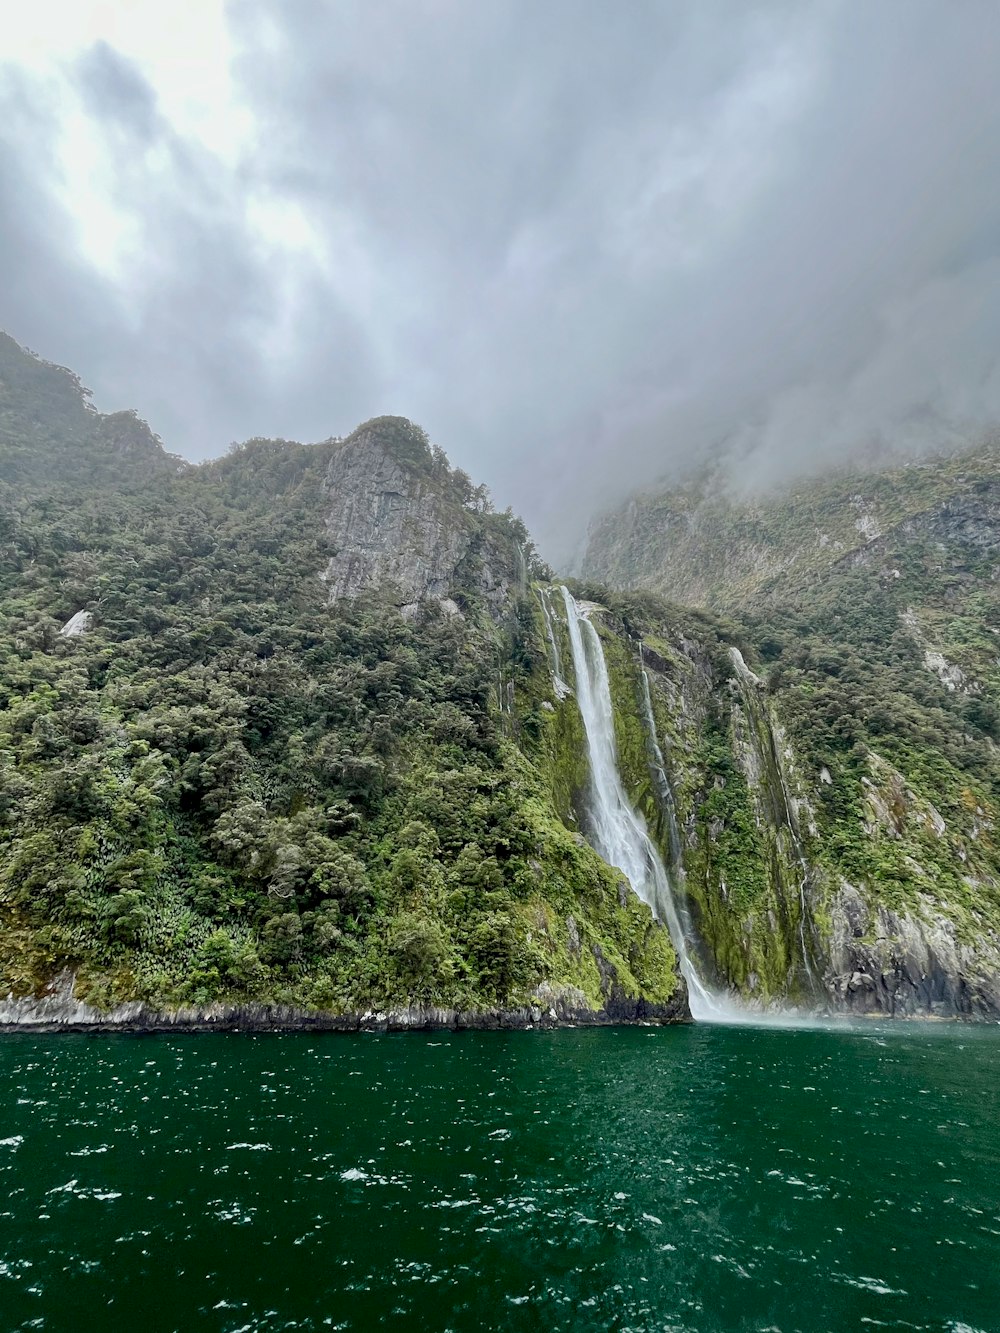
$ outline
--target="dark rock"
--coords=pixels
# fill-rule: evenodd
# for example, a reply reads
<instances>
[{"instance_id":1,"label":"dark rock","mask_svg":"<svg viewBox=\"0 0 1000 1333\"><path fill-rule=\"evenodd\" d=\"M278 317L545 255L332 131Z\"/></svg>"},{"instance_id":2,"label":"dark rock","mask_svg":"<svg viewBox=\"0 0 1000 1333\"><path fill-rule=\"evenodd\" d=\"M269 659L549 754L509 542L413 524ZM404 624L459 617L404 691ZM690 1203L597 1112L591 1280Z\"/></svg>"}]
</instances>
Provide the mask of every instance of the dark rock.
<instances>
[{"instance_id":1,"label":"dark rock","mask_svg":"<svg viewBox=\"0 0 1000 1333\"><path fill-rule=\"evenodd\" d=\"M683 990L665 1006L614 992L601 1009L593 1009L579 989L542 984L534 997L535 1003L515 1008L465 1011L423 1004L412 1004L399 1008L342 1013L268 1004L216 1004L161 1012L134 1001L102 1011L74 998L72 973L61 973L41 997L8 997L0 1002L0 1031L149 1033L181 1031L324 1031L339 1032L459 1029L507 1030L659 1022L681 1022L691 1018Z\"/></svg>"}]
</instances>

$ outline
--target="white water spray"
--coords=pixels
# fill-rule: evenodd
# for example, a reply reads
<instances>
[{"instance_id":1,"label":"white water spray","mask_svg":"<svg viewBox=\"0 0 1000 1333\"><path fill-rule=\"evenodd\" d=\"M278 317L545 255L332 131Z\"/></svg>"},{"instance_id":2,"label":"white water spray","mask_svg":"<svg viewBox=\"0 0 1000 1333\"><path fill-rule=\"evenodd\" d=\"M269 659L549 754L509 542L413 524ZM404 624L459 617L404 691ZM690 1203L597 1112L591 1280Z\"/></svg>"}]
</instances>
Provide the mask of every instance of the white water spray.
<instances>
[{"instance_id":1,"label":"white water spray","mask_svg":"<svg viewBox=\"0 0 1000 1333\"><path fill-rule=\"evenodd\" d=\"M618 769L613 724L613 709L604 652L597 631L580 609L566 587L562 587L576 679L576 695L586 735L591 776L591 838L597 851L607 862L623 871L637 895L649 905L657 919L667 926L687 985L692 1018L703 1021L726 1021L743 1017L741 1012L707 987L698 974L689 945L690 936L683 928L667 871L641 816L627 796Z\"/></svg>"},{"instance_id":2,"label":"white water spray","mask_svg":"<svg viewBox=\"0 0 1000 1333\"><path fill-rule=\"evenodd\" d=\"M528 573L527 560L524 544L519 542L516 545L518 560L518 586L521 593L527 592Z\"/></svg>"}]
</instances>

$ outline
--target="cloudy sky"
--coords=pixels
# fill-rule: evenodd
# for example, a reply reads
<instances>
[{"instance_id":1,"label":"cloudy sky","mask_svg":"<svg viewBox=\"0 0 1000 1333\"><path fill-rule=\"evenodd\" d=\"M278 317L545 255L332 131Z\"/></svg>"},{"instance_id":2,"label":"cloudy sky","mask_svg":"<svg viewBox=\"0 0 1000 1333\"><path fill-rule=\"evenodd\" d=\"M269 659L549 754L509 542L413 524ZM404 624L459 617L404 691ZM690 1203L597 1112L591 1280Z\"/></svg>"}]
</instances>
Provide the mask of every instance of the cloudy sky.
<instances>
[{"instance_id":1,"label":"cloudy sky","mask_svg":"<svg viewBox=\"0 0 1000 1333\"><path fill-rule=\"evenodd\" d=\"M5 8L0 58L0 326L44 356L77 369L104 410L135 405L174 451L202 459L253 433L319 440L384 411L411 416L462 466L526 516L547 554L562 559L594 510L631 486L691 464L724 441L736 480L756 486L876 448L923 448L1000 418L1000 9L995 0L628 0L234 0L40 0Z\"/></svg>"}]
</instances>

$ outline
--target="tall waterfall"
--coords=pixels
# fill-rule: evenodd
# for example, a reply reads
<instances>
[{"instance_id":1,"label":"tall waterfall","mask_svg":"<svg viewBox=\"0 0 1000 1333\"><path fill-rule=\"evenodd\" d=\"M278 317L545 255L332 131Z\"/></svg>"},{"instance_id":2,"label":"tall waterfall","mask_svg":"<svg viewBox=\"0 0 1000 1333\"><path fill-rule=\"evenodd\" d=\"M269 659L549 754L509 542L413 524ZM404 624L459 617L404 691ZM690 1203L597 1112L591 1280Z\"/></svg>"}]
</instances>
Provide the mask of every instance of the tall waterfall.
<instances>
[{"instance_id":1,"label":"tall waterfall","mask_svg":"<svg viewBox=\"0 0 1000 1333\"><path fill-rule=\"evenodd\" d=\"M690 949L690 933L683 928L667 870L641 815L628 798L618 769L609 679L602 644L595 628L581 611L566 587L562 588L576 680L576 696L585 729L591 776L591 838L596 849L607 862L623 871L637 895L649 905L657 919L667 926L687 985L692 1016L697 1020L721 1020L733 1016L725 999L713 993L699 977Z\"/></svg>"}]
</instances>

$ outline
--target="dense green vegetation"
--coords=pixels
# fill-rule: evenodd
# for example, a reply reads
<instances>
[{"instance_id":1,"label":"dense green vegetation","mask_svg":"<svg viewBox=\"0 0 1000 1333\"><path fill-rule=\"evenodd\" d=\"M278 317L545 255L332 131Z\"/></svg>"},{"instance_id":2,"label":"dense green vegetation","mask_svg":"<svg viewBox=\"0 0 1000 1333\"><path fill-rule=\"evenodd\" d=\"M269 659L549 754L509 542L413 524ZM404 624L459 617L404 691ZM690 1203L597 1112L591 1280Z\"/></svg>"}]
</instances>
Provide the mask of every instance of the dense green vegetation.
<instances>
[{"instance_id":1,"label":"dense green vegetation","mask_svg":"<svg viewBox=\"0 0 1000 1333\"><path fill-rule=\"evenodd\" d=\"M803 857L810 916L804 946L828 953L833 905L844 881L860 889L870 909L861 942L874 942L875 909L890 909L916 920L949 922L960 942L978 948L1000 939L1000 852L995 837L1000 789L1000 656L1000 606L996 578L1000 548L1000 494L996 445L883 473L835 475L744 504L714 495L707 479L684 491L640 497L631 510L597 529L587 566L647 588L669 587L730 613L729 631L762 681L732 683L729 715L707 704L687 753L702 747L696 767L715 778L701 790L688 850L690 891L705 885L703 928L724 971L743 985L751 973L779 987L782 955L800 924L793 909L782 919L781 900L790 905Z\"/></svg>"},{"instance_id":2,"label":"dense green vegetation","mask_svg":"<svg viewBox=\"0 0 1000 1333\"><path fill-rule=\"evenodd\" d=\"M811 945L812 923L802 926L798 828L784 798L784 775L774 753L772 724L766 703L740 690L730 648L747 642L746 627L709 613L673 605L649 591L618 592L594 583L573 584L577 595L596 604L613 697L619 764L625 784L672 872L677 892L686 898L701 941L694 946L703 975L765 998L802 993L808 988L802 958L803 932ZM643 674L646 680L668 791L657 780L657 758L646 716Z\"/></svg>"},{"instance_id":3,"label":"dense green vegetation","mask_svg":"<svg viewBox=\"0 0 1000 1333\"><path fill-rule=\"evenodd\" d=\"M976 559L961 542L950 546L908 533L898 547L786 599L785 604L746 614L746 632L757 646L776 710L784 721L813 797L815 856L832 871L852 881L875 885L880 903L898 908L915 907L921 894L947 903L967 939L1000 920L1000 853L993 835L1000 794L995 628L1000 619L990 557ZM947 674L961 662L960 677Z\"/></svg>"},{"instance_id":4,"label":"dense green vegetation","mask_svg":"<svg viewBox=\"0 0 1000 1333\"><path fill-rule=\"evenodd\" d=\"M664 929L586 842L590 778L561 603L518 518L493 512L489 497L404 418L377 418L343 442L249 441L210 465L177 465L135 416L95 414L74 376L0 343L0 987L25 995L70 970L78 996L101 1006L136 998L156 1007L271 1001L340 1012L421 1003L475 1010L557 1001L592 1009L668 1003L677 991L676 959ZM886 910L975 949L1000 947L1000 651L1000 487L981 453L889 483L872 478L863 512L901 520L846 550L858 495L835 497L834 481L734 523L713 528L701 506L692 541L715 531L698 567L729 616L591 582L574 583L605 643L622 779L660 848L697 929L703 974L761 999L817 996L839 970L897 968L899 927ZM336 557L329 520L336 477L364 477L367 455L336 454L375 440L434 524L402 526L402 543L461 535L447 593L409 602L390 582L334 602L323 573ZM727 572L748 522L778 561L749 560L753 597L736 598ZM644 583L669 582L668 541L651 541ZM845 953L842 896L848 886L864 899ZM840 535L836 560L811 526L818 516ZM351 507L410 499L347 489ZM680 544L679 585L695 548Z\"/></svg>"},{"instance_id":5,"label":"dense green vegetation","mask_svg":"<svg viewBox=\"0 0 1000 1333\"><path fill-rule=\"evenodd\" d=\"M505 624L484 613L472 564L452 592L463 615L448 615L431 601L411 620L375 592L330 606L319 574L330 552L324 532L324 475L337 441L312 447L257 439L202 468L124 470L115 489L17 468L0 493L0 983L24 994L70 966L78 995L100 1005L136 997L158 1006L226 1000L272 1000L338 1010L422 1000L473 1008L525 1001L543 981L574 986L597 1009L609 991L597 960L610 964L621 992L666 1001L675 987L674 959L665 935L631 896L621 903L615 876L558 821L545 775L521 754L510 718L497 706L496 679L531 670L523 599L513 596ZM399 460L446 490L473 522L513 549L527 537L511 514L491 514L487 499L407 422L372 422ZM6 456L39 458L71 417L64 373L48 368L53 402L42 395L38 431ZM100 430L68 438L87 457L108 443ZM60 632L79 610L91 617L84 634Z\"/></svg>"}]
</instances>

